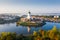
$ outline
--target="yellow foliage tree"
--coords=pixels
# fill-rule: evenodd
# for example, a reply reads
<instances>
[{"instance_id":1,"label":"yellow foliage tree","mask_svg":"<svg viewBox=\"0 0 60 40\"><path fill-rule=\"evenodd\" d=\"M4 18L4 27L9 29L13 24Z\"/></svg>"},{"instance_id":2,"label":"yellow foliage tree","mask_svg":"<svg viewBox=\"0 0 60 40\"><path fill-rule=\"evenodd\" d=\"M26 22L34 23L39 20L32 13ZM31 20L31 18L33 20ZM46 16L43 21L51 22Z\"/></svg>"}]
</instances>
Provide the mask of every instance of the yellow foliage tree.
<instances>
[{"instance_id":1,"label":"yellow foliage tree","mask_svg":"<svg viewBox=\"0 0 60 40\"><path fill-rule=\"evenodd\" d=\"M42 39L39 35L34 39L37 40L42 40Z\"/></svg>"},{"instance_id":2,"label":"yellow foliage tree","mask_svg":"<svg viewBox=\"0 0 60 40\"><path fill-rule=\"evenodd\" d=\"M37 36L38 35L36 31L34 31L33 34L33 36Z\"/></svg>"},{"instance_id":3,"label":"yellow foliage tree","mask_svg":"<svg viewBox=\"0 0 60 40\"><path fill-rule=\"evenodd\" d=\"M57 32L57 29L55 25L52 29L53 32Z\"/></svg>"},{"instance_id":4,"label":"yellow foliage tree","mask_svg":"<svg viewBox=\"0 0 60 40\"><path fill-rule=\"evenodd\" d=\"M52 29L52 30L49 31L49 36L52 40L53 39L57 32L57 29L55 25Z\"/></svg>"}]
</instances>

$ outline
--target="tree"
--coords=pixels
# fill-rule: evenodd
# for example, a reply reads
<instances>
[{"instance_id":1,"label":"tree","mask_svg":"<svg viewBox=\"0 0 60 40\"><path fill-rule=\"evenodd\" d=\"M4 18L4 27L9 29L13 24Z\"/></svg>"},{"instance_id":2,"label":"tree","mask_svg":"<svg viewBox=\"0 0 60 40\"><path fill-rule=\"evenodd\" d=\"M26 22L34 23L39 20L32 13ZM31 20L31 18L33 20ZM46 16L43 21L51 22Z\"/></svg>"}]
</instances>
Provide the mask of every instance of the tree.
<instances>
[{"instance_id":1,"label":"tree","mask_svg":"<svg viewBox=\"0 0 60 40\"><path fill-rule=\"evenodd\" d=\"M36 31L34 31L33 34L33 36L37 36L38 35Z\"/></svg>"},{"instance_id":2,"label":"tree","mask_svg":"<svg viewBox=\"0 0 60 40\"><path fill-rule=\"evenodd\" d=\"M53 40L55 36L55 35L59 34L56 32L58 32L56 26L55 26L51 29L53 30L49 30L49 37Z\"/></svg>"},{"instance_id":3,"label":"tree","mask_svg":"<svg viewBox=\"0 0 60 40\"><path fill-rule=\"evenodd\" d=\"M43 30L41 30L39 31L41 36L44 37L45 35L45 31Z\"/></svg>"},{"instance_id":4,"label":"tree","mask_svg":"<svg viewBox=\"0 0 60 40\"><path fill-rule=\"evenodd\" d=\"M2 32L1 34L1 38L2 40L6 40L7 34L7 32Z\"/></svg>"},{"instance_id":5,"label":"tree","mask_svg":"<svg viewBox=\"0 0 60 40\"><path fill-rule=\"evenodd\" d=\"M41 39L43 40L52 40L48 37L44 37L44 38Z\"/></svg>"},{"instance_id":6,"label":"tree","mask_svg":"<svg viewBox=\"0 0 60 40\"><path fill-rule=\"evenodd\" d=\"M16 39L17 37L17 40L23 40L24 39L22 34L18 34L20 35L17 35Z\"/></svg>"},{"instance_id":7,"label":"tree","mask_svg":"<svg viewBox=\"0 0 60 40\"><path fill-rule=\"evenodd\" d=\"M12 33L12 36L14 40L16 40L16 32Z\"/></svg>"},{"instance_id":8,"label":"tree","mask_svg":"<svg viewBox=\"0 0 60 40\"><path fill-rule=\"evenodd\" d=\"M57 32L57 29L55 25L52 29L53 32Z\"/></svg>"},{"instance_id":9,"label":"tree","mask_svg":"<svg viewBox=\"0 0 60 40\"><path fill-rule=\"evenodd\" d=\"M59 40L59 35L55 35L54 38L55 40Z\"/></svg>"},{"instance_id":10,"label":"tree","mask_svg":"<svg viewBox=\"0 0 60 40\"><path fill-rule=\"evenodd\" d=\"M38 36L33 39L35 40L42 40L42 39L38 34Z\"/></svg>"},{"instance_id":11,"label":"tree","mask_svg":"<svg viewBox=\"0 0 60 40\"><path fill-rule=\"evenodd\" d=\"M6 40L13 40L12 36L7 36Z\"/></svg>"},{"instance_id":12,"label":"tree","mask_svg":"<svg viewBox=\"0 0 60 40\"><path fill-rule=\"evenodd\" d=\"M55 38L54 37L54 32L52 31L50 31L49 34L48 34L51 39Z\"/></svg>"}]
</instances>

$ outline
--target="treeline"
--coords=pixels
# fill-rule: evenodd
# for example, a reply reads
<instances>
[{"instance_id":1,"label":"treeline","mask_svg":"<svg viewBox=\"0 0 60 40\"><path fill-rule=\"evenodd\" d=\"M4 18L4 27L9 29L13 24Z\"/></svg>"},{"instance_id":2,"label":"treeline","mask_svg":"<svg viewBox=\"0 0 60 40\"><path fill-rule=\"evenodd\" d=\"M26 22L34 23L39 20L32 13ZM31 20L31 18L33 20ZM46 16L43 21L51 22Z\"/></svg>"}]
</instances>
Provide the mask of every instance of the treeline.
<instances>
[{"instance_id":1,"label":"treeline","mask_svg":"<svg viewBox=\"0 0 60 40\"><path fill-rule=\"evenodd\" d=\"M21 34L17 34L14 32L15 33L7 32L2 32L0 35L0 40L33 40L33 37L31 36L24 36Z\"/></svg>"},{"instance_id":2,"label":"treeline","mask_svg":"<svg viewBox=\"0 0 60 40\"><path fill-rule=\"evenodd\" d=\"M46 31L44 30L40 30L36 32L35 30L32 35L24 36L22 35L24 34L17 34L14 32L15 33L7 32L2 32L0 35L0 40L60 40L60 31L58 30L57 29L55 25L51 30Z\"/></svg>"}]
</instances>

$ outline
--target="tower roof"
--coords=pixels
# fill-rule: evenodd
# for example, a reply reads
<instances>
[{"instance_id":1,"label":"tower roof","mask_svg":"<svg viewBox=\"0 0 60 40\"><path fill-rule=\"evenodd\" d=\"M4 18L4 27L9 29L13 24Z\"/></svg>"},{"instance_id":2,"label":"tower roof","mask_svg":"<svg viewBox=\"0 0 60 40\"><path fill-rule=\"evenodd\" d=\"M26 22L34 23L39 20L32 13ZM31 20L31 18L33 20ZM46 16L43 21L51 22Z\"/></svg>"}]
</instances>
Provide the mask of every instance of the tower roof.
<instances>
[{"instance_id":1,"label":"tower roof","mask_svg":"<svg viewBox=\"0 0 60 40\"><path fill-rule=\"evenodd\" d=\"M28 13L31 14L30 10Z\"/></svg>"}]
</instances>

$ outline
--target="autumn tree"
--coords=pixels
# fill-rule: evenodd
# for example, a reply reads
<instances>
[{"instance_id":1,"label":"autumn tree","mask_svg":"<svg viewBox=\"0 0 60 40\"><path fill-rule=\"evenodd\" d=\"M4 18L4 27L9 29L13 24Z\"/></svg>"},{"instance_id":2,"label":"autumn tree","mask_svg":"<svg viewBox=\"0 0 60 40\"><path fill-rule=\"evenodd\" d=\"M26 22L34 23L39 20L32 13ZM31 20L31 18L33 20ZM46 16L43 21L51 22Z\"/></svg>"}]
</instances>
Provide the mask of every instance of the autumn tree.
<instances>
[{"instance_id":1,"label":"autumn tree","mask_svg":"<svg viewBox=\"0 0 60 40\"><path fill-rule=\"evenodd\" d=\"M33 36L37 36L38 34L35 30L33 33Z\"/></svg>"}]
</instances>

